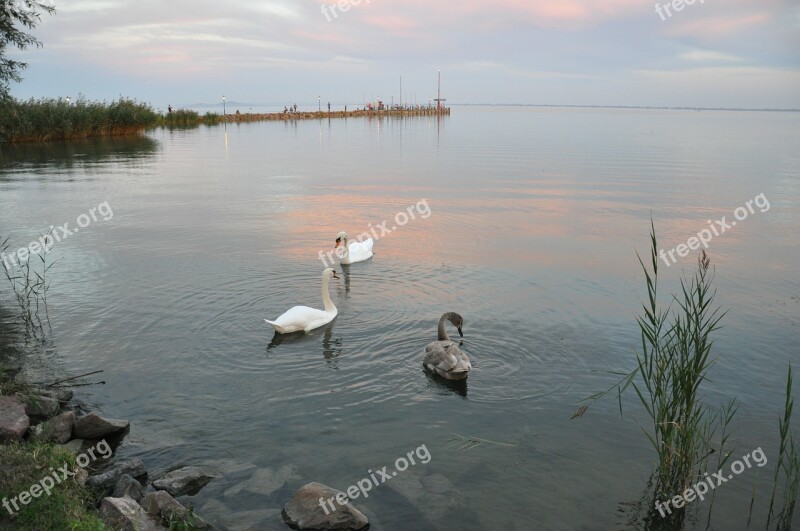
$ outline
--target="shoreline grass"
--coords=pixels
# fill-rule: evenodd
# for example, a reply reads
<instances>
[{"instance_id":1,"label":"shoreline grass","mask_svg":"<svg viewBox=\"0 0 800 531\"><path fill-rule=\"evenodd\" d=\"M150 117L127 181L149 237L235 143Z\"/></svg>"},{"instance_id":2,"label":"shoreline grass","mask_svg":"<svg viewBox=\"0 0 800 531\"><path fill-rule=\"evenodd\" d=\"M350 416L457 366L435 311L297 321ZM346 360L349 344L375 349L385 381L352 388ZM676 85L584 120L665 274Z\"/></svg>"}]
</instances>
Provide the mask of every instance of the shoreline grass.
<instances>
[{"instance_id":1,"label":"shoreline grass","mask_svg":"<svg viewBox=\"0 0 800 531\"><path fill-rule=\"evenodd\" d=\"M59 99L48 98L22 101L9 98L3 101L0 113L0 143L37 142L77 139L99 136L110 136L136 134L157 123L158 115L149 105L130 99L124 98L111 102L93 102L80 98L74 103Z\"/></svg>"},{"instance_id":2,"label":"shoreline grass","mask_svg":"<svg viewBox=\"0 0 800 531\"><path fill-rule=\"evenodd\" d=\"M319 112L232 113L222 115L209 111L202 115L195 111L187 109L170 110L167 114L159 114L148 104L124 97L112 102L96 102L80 97L74 103L64 99L49 98L22 100L7 98L0 100L0 144L44 142L140 134L153 127L190 128L202 125L213 126L225 123L244 123L262 121L292 121L308 119L372 117L401 117L450 115L450 108L437 109L432 107L405 109L367 110L359 109L348 111Z\"/></svg>"}]
</instances>

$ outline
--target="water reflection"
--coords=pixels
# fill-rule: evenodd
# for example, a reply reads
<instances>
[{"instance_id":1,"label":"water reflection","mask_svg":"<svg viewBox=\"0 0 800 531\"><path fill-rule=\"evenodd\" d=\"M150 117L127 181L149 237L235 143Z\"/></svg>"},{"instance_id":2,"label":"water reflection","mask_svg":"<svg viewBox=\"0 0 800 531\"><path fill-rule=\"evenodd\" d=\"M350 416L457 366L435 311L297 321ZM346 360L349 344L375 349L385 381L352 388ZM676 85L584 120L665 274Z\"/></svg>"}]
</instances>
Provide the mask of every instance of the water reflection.
<instances>
[{"instance_id":1,"label":"water reflection","mask_svg":"<svg viewBox=\"0 0 800 531\"><path fill-rule=\"evenodd\" d=\"M0 169L11 170L0 173L0 179L8 180L15 170L23 170L27 173L42 176L52 176L55 169L68 171L111 162L125 163L152 157L159 147L158 143L150 137L136 135L132 136L111 137L44 143L30 143L0 144Z\"/></svg>"}]
</instances>

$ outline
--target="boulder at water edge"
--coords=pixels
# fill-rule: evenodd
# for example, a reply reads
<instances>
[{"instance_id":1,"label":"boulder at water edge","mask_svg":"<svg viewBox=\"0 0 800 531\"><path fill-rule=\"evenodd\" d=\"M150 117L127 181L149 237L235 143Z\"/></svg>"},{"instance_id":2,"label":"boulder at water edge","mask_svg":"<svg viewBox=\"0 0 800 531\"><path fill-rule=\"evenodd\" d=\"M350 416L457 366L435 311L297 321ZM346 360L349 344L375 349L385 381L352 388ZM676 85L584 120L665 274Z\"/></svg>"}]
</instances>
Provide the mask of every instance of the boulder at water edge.
<instances>
[{"instance_id":1,"label":"boulder at water edge","mask_svg":"<svg viewBox=\"0 0 800 531\"><path fill-rule=\"evenodd\" d=\"M305 485L296 491L292 498L283 509L283 518L290 527L301 530L346 530L359 531L367 529L369 525L368 518L350 503L341 506L334 498L338 495L345 495L342 492L319 483L313 482ZM320 504L320 498L326 500L333 498L333 509L327 504L327 513Z\"/></svg>"}]
</instances>

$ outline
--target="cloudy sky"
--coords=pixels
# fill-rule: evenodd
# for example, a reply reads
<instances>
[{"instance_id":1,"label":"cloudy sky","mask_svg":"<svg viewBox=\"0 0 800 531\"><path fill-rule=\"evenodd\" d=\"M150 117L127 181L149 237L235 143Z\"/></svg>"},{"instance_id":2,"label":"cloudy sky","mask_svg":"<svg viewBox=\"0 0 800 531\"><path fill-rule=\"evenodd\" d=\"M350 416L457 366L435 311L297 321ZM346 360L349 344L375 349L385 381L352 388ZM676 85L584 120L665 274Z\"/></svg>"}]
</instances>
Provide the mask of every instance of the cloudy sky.
<instances>
[{"instance_id":1,"label":"cloudy sky","mask_svg":"<svg viewBox=\"0 0 800 531\"><path fill-rule=\"evenodd\" d=\"M73 96L81 93L91 99L112 99L124 94L160 107L222 100L258 103L316 105L318 95L325 102L360 104L366 98L398 99L402 75L404 99L426 102L435 95L437 70L442 70L443 94L452 103L502 103L800 108L800 2L796 0L697 0L678 11L662 0L660 15L653 0L345 0L333 11L334 0L53 0L58 13L45 17L34 33L45 46L13 55L29 63L22 83L11 88L15 97Z\"/></svg>"}]
</instances>

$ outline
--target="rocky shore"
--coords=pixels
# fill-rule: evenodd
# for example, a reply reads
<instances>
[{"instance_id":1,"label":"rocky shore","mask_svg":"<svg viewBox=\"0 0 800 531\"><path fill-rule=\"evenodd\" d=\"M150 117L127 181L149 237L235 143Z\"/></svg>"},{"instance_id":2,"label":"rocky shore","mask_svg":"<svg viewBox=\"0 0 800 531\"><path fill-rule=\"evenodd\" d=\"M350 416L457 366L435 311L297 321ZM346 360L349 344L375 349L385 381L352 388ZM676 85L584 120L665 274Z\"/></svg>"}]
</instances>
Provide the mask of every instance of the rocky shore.
<instances>
[{"instance_id":1,"label":"rocky shore","mask_svg":"<svg viewBox=\"0 0 800 531\"><path fill-rule=\"evenodd\" d=\"M19 373L20 367L0 366L0 381L15 381L24 390L0 395L0 444L53 443L76 456L77 468L42 473L42 479L23 492L11 494L5 501L13 523L14 514L39 496L50 495L64 481L77 481L96 494L100 517L107 527L114 530L163 530L172 529L205 530L216 528L175 499L182 496L193 496L214 479L239 475L246 472L250 476L224 491L223 499L251 493L270 495L290 482L301 479L293 466L259 469L255 465L221 462L214 466L185 466L151 477L141 459L117 459L116 450L130 432L130 422L83 411L83 404L73 400L73 391L64 388L28 386ZM364 530L370 526L367 517L351 504L337 506L337 511L323 511L318 499L336 497L338 490L313 482L300 487L281 510L277 508L234 514L224 518L225 527L232 530L250 529L266 518L278 520L279 512L287 526L295 529ZM218 514L227 511L223 501L212 499L204 506ZM0 462L0 474L9 473Z\"/></svg>"}]
</instances>

